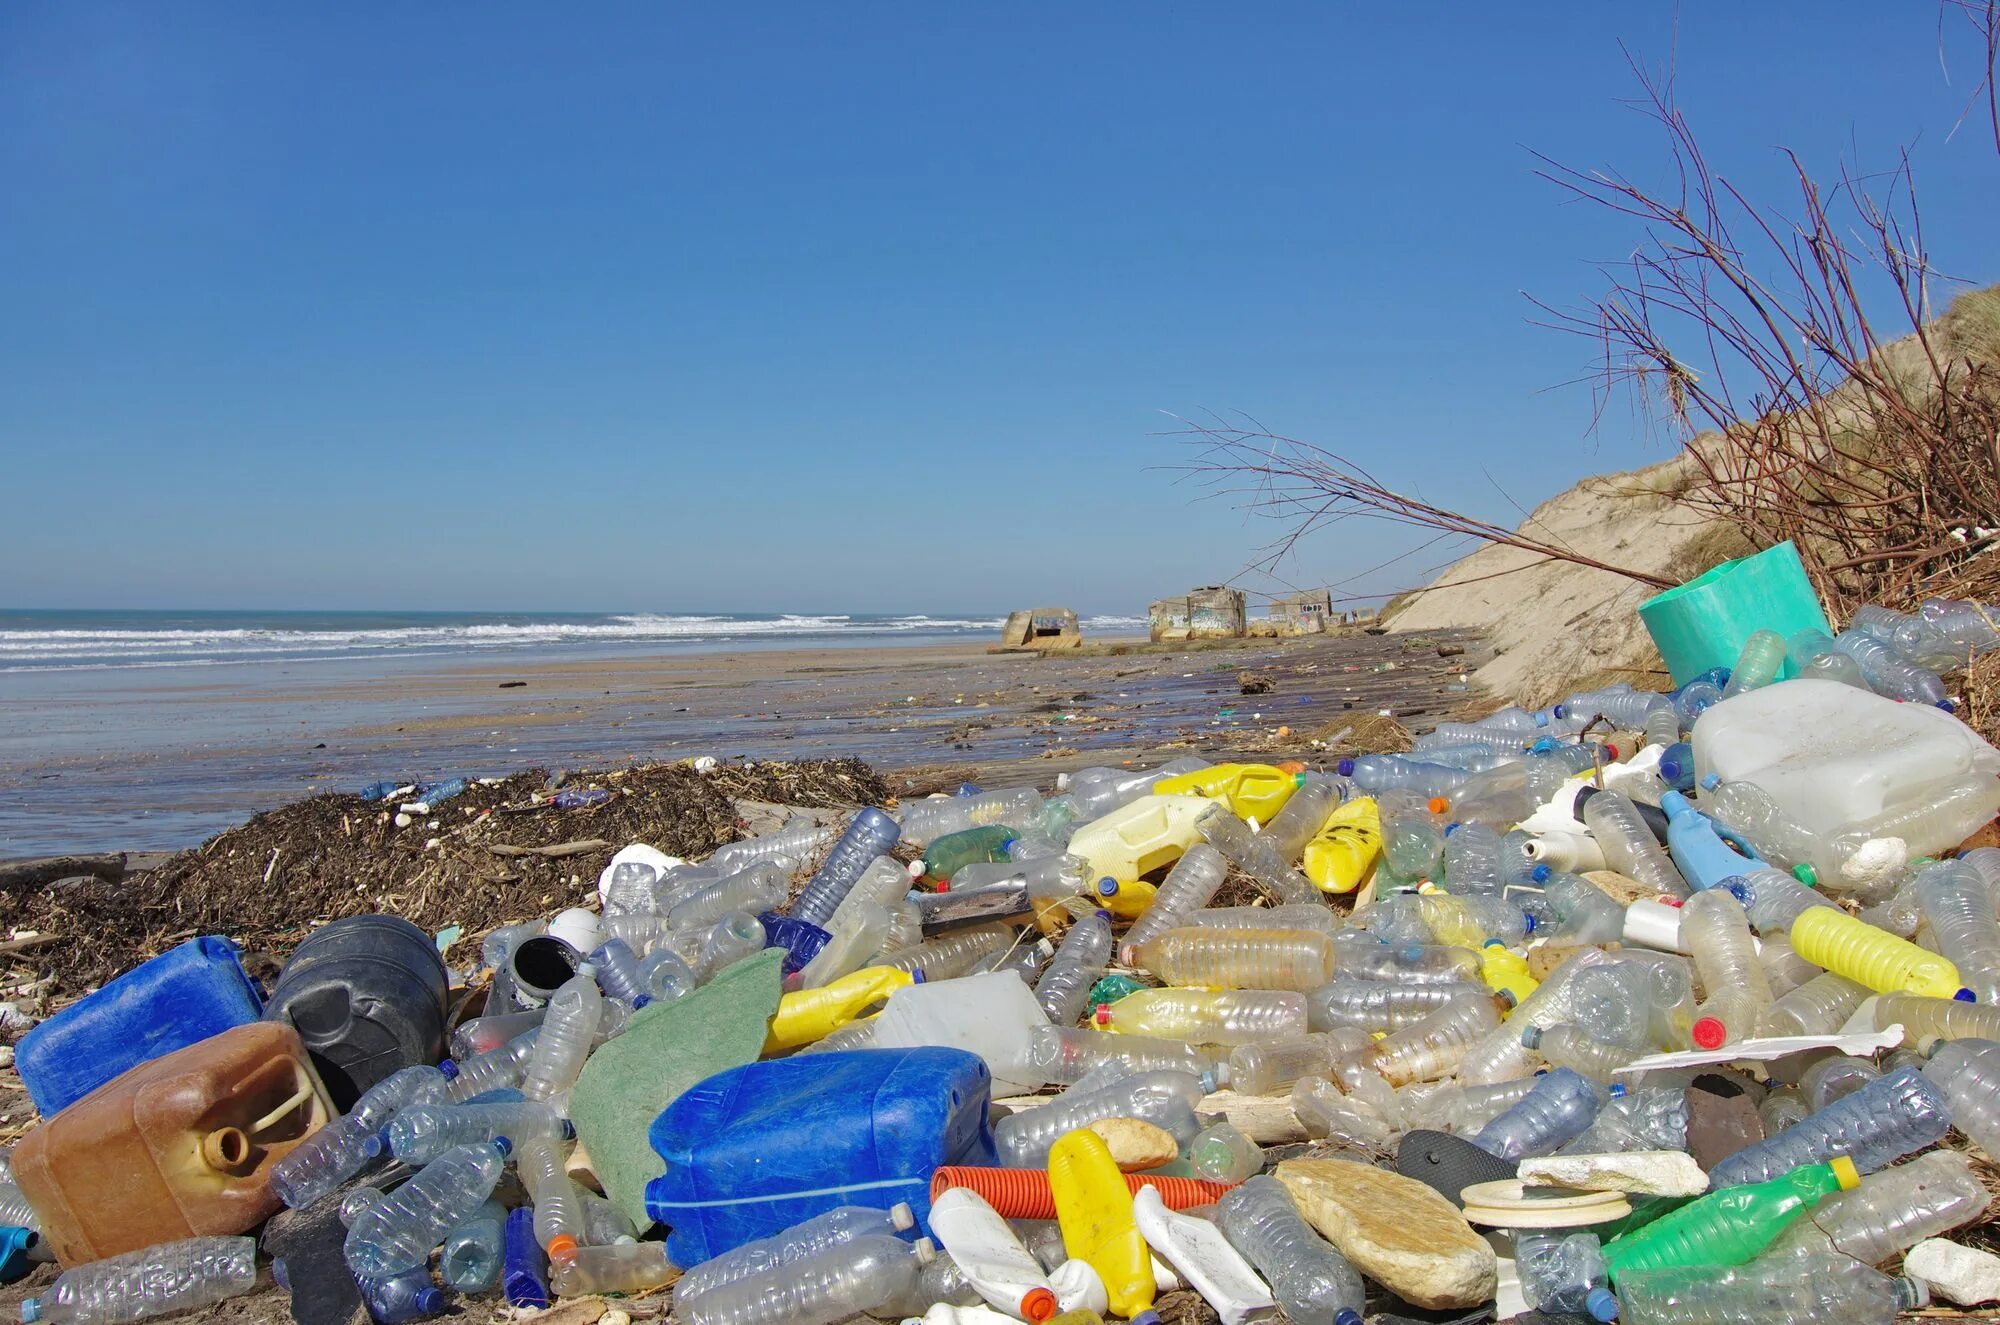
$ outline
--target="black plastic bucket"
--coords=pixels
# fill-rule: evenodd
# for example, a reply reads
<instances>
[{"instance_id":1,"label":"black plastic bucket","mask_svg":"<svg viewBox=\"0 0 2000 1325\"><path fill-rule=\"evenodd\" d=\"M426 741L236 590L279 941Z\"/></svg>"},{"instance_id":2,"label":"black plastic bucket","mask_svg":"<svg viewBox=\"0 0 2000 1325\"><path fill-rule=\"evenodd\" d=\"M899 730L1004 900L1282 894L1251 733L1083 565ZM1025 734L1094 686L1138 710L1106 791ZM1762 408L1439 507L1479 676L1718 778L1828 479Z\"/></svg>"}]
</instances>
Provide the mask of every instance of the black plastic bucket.
<instances>
[{"instance_id":1,"label":"black plastic bucket","mask_svg":"<svg viewBox=\"0 0 2000 1325\"><path fill-rule=\"evenodd\" d=\"M437 1063L443 1055L448 994L447 971L430 935L397 916L369 915L338 920L318 930L300 944L282 970L266 1006L265 1019L289 1023L300 1035L334 1101L344 1113L365 1090L405 1066Z\"/></svg>"}]
</instances>

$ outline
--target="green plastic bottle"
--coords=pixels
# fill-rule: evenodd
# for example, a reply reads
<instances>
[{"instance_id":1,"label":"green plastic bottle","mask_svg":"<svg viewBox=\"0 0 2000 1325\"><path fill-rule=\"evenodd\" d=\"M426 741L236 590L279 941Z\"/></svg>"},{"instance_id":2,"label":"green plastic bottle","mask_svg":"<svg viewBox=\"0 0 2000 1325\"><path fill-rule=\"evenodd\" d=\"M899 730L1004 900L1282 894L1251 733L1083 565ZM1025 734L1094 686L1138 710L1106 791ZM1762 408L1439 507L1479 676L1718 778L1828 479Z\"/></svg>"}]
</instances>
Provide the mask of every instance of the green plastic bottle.
<instances>
[{"instance_id":1,"label":"green plastic bottle","mask_svg":"<svg viewBox=\"0 0 2000 1325\"><path fill-rule=\"evenodd\" d=\"M924 879L935 884L946 882L964 866L975 863L998 863L1008 860L1005 849L1020 835L1014 828L1004 825L988 825L967 829L940 837L927 846L924 855Z\"/></svg>"},{"instance_id":2,"label":"green plastic bottle","mask_svg":"<svg viewBox=\"0 0 2000 1325\"><path fill-rule=\"evenodd\" d=\"M1793 1222L1825 1196L1859 1186L1860 1178L1852 1161L1844 1156L1827 1163L1802 1166L1777 1179L1725 1189L1703 1197L1605 1245L1604 1256L1613 1283L1622 1272L1706 1265L1733 1265L1748 1262L1764 1251Z\"/></svg>"}]
</instances>

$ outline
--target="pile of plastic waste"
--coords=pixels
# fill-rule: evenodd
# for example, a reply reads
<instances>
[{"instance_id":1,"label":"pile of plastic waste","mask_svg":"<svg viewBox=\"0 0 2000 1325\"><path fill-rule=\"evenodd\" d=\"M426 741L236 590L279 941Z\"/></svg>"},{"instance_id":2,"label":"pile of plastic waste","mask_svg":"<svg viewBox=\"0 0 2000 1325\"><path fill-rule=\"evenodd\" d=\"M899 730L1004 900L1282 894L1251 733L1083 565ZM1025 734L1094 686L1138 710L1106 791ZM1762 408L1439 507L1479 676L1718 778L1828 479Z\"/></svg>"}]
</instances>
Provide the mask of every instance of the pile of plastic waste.
<instances>
[{"instance_id":1,"label":"pile of plastic waste","mask_svg":"<svg viewBox=\"0 0 2000 1325\"><path fill-rule=\"evenodd\" d=\"M1754 634L1735 665L1658 694L1617 687L1435 729L1410 754L1357 757L1328 770L1183 760L1150 770L1088 768L1050 788L975 789L733 843L692 864L633 843L599 879L600 903L486 935L476 969L449 970L431 937L388 915L335 921L300 945L269 992L252 984L226 938L194 938L47 1020L21 1041L16 1063L45 1120L12 1151L0 1203L2 1274L54 1258L62 1274L22 1307L25 1321L126 1321L209 1305L252 1288L268 1263L301 1320L412 1320L445 1311L451 1294L533 1308L580 1295L664 1292L687 1325L827 1325L858 1316L956 1322L1144 1320L1165 1294L1192 1290L1222 1321L1354 1325L1381 1309L1541 1314L1634 1322L1888 1321L1932 1296L1967 1304L2000 1296L2000 1258L1941 1236L1981 1219L1991 1196L1957 1135L2000 1155L2000 849L1969 844L2000 812L2000 754L1953 716L1934 667L2000 646L1982 609L1940 602L1913 616L1868 610L1841 636Z\"/></svg>"}]
</instances>

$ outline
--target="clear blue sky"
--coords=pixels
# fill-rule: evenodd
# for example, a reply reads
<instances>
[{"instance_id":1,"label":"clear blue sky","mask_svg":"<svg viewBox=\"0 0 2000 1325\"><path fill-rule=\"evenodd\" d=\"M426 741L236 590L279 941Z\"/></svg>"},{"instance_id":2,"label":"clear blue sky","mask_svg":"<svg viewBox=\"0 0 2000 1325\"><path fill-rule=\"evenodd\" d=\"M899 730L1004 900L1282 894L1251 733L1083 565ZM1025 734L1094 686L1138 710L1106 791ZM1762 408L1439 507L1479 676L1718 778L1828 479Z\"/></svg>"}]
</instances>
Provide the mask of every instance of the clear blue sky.
<instances>
[{"instance_id":1,"label":"clear blue sky","mask_svg":"<svg viewBox=\"0 0 2000 1325\"><path fill-rule=\"evenodd\" d=\"M1137 611L1154 595L1237 573L1272 530L1151 470L1183 458L1161 411L1246 410L1279 431L1341 444L1388 476L1511 523L1509 497L1529 506L1581 475L1662 455L1623 418L1587 438L1586 345L1531 326L1522 290L1565 303L1595 291L1594 263L1630 249L1634 232L1535 180L1529 149L1646 176L1660 164L1617 43L1658 65L1677 48L1682 98L1722 170L1757 191L1776 188L1781 143L1819 165L1916 139L1933 254L1947 271L2000 280L1993 146L1971 126L1947 141L1974 72L1964 49L1946 84L1933 5L1862 0L1656 5L850 5L74 3L16 0L0 6L0 430L8 568L0 601L17 606L936 610L1066 601L1088 611ZM1286 574L1297 582L1337 582L1406 545L1381 527L1358 523L1315 540ZM1408 584L1427 557L1372 577L1370 588Z\"/></svg>"}]
</instances>

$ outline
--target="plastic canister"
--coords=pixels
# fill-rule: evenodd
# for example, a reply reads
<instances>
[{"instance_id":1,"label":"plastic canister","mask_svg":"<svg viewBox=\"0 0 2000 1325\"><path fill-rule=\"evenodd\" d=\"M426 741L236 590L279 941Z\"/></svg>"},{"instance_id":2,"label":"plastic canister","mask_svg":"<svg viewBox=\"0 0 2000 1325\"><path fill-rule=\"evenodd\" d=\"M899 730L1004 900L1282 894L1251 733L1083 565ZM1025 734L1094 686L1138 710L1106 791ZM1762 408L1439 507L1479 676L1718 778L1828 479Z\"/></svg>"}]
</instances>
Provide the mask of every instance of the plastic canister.
<instances>
[{"instance_id":1,"label":"plastic canister","mask_svg":"<svg viewBox=\"0 0 2000 1325\"><path fill-rule=\"evenodd\" d=\"M443 1056L448 983L445 967L429 934L397 916L367 915L338 920L312 933L296 948L273 989L265 1019L293 1025L306 1046L334 1102L345 1111L365 1090L405 1066L435 1063Z\"/></svg>"},{"instance_id":2,"label":"plastic canister","mask_svg":"<svg viewBox=\"0 0 2000 1325\"><path fill-rule=\"evenodd\" d=\"M1733 668L1752 633L1767 628L1787 638L1806 628L1832 633L1794 545L1788 540L1754 555L1721 563L1691 581L1663 592L1641 604L1638 612L1678 687L1713 667ZM1779 677L1796 676L1796 671L1788 659Z\"/></svg>"},{"instance_id":3,"label":"plastic canister","mask_svg":"<svg viewBox=\"0 0 2000 1325\"><path fill-rule=\"evenodd\" d=\"M1202 796L1168 796L1147 794L1077 830L1068 846L1069 853L1087 861L1094 875L1128 882L1172 865L1190 846L1201 840L1195 824L1214 802Z\"/></svg>"},{"instance_id":4,"label":"plastic canister","mask_svg":"<svg viewBox=\"0 0 2000 1325\"><path fill-rule=\"evenodd\" d=\"M883 1012L874 1021L873 1047L885 1049L930 1045L962 1049L978 1055L988 1066L995 1094L1006 1096L1031 1093L1045 1083L1027 1064L1034 1029L1051 1024L1031 989L1017 975L1003 971L909 986L892 993Z\"/></svg>"},{"instance_id":5,"label":"plastic canister","mask_svg":"<svg viewBox=\"0 0 2000 1325\"><path fill-rule=\"evenodd\" d=\"M1302 870L1322 892L1341 894L1353 892L1373 871L1383 843L1378 802L1373 797L1359 797L1339 805L1303 851Z\"/></svg>"},{"instance_id":6,"label":"plastic canister","mask_svg":"<svg viewBox=\"0 0 2000 1325\"><path fill-rule=\"evenodd\" d=\"M1267 822L1277 813L1304 782L1304 775L1263 764L1223 764L1163 779L1154 785L1153 794L1164 795L1194 794L1225 802L1237 816Z\"/></svg>"},{"instance_id":7,"label":"plastic canister","mask_svg":"<svg viewBox=\"0 0 2000 1325\"><path fill-rule=\"evenodd\" d=\"M282 1208L268 1183L270 1167L336 1115L298 1036L289 1026L262 1021L237 1027L126 1071L24 1137L12 1155L16 1180L41 1220L43 1236L65 1267L192 1236L243 1234Z\"/></svg>"},{"instance_id":8,"label":"plastic canister","mask_svg":"<svg viewBox=\"0 0 2000 1325\"><path fill-rule=\"evenodd\" d=\"M692 1265L845 1204L888 1209L906 1202L922 1222L929 1216L931 1176L941 1164L993 1165L996 1156L988 1120L991 1080L981 1059L960 1049L926 1047L900 1050L855 1050L755 1062L714 1075L675 1099L649 1127L648 1140L665 1165L665 1173L646 1185L646 1211L671 1228L667 1254L675 1264Z\"/></svg>"},{"instance_id":9,"label":"plastic canister","mask_svg":"<svg viewBox=\"0 0 2000 1325\"><path fill-rule=\"evenodd\" d=\"M16 1046L16 1067L40 1115L46 1119L132 1067L258 1019L263 1009L257 989L242 967L238 948L226 938L207 936L190 940L122 975L31 1029Z\"/></svg>"},{"instance_id":10,"label":"plastic canister","mask_svg":"<svg viewBox=\"0 0 2000 1325\"><path fill-rule=\"evenodd\" d=\"M1711 706L1694 726L1692 742L1698 779L1715 773L1723 782L1748 781L1759 787L1800 826L1829 839L1972 772L2000 773L2000 753L1951 715L1924 705L1900 703L1835 681L1804 678L1740 694Z\"/></svg>"}]
</instances>

